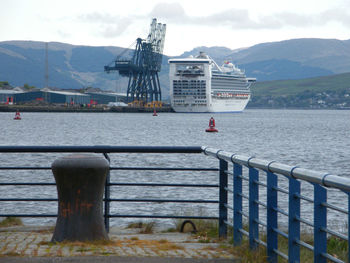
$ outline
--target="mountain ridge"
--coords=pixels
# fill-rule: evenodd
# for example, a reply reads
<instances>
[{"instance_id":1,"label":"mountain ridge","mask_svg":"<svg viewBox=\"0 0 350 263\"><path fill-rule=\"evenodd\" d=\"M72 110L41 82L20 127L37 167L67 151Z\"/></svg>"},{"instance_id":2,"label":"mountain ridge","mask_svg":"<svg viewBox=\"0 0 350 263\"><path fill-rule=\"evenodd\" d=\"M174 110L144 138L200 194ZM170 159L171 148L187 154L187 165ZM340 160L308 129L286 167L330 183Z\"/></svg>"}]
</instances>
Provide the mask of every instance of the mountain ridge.
<instances>
[{"instance_id":1,"label":"mountain ridge","mask_svg":"<svg viewBox=\"0 0 350 263\"><path fill-rule=\"evenodd\" d=\"M197 56L200 50L207 53L219 64L227 60L233 62L246 72L247 77L255 77L260 81L265 81L283 79L297 79L338 74L350 71L350 40L324 39L305 38L263 43L248 47L232 50L224 46L208 47L202 46L183 53L180 57ZM133 50L115 46L100 46L74 45L58 42L49 42L48 60L49 64L49 86L65 89L78 88L91 86L105 90L126 91L127 79L121 77L117 74L106 74L103 70L104 66L115 59L123 50L130 57ZM15 40L0 42L0 81L8 81L14 86L21 86L27 83L42 88L45 82L45 42L35 41L25 41ZM169 95L168 56L163 55L162 70L159 74L164 99Z\"/></svg>"}]
</instances>

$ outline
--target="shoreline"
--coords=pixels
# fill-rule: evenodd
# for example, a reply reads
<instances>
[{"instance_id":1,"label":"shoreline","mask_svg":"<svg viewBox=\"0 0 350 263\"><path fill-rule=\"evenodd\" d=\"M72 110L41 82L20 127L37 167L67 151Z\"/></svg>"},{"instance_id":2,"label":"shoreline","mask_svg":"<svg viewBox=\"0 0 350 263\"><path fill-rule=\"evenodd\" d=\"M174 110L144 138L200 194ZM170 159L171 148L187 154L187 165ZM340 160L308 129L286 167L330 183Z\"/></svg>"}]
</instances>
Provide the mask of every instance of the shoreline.
<instances>
[{"instance_id":1,"label":"shoreline","mask_svg":"<svg viewBox=\"0 0 350 263\"><path fill-rule=\"evenodd\" d=\"M23 105L8 105L4 106L0 106L0 112L15 112L18 110L21 112L68 112L101 113L115 112L120 113L129 113L136 112L134 113L147 112L153 112L154 110L153 108L149 108L127 107L109 107L111 108L103 107L97 107L91 108L81 107L49 106L45 106ZM174 112L170 106L166 106L161 108L156 108L156 112Z\"/></svg>"}]
</instances>

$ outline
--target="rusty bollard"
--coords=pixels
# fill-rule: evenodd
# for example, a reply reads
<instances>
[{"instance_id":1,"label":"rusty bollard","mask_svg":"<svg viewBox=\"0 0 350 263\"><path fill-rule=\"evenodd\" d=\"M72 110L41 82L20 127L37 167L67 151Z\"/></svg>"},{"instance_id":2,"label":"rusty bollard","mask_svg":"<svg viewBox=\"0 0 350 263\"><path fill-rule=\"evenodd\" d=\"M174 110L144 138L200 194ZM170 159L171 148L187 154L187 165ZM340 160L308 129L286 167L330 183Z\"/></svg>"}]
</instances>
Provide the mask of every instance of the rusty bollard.
<instances>
[{"instance_id":1,"label":"rusty bollard","mask_svg":"<svg viewBox=\"0 0 350 263\"><path fill-rule=\"evenodd\" d=\"M103 195L106 178L109 168L109 164L106 159L101 156L82 154L74 154L55 160L52 165L52 170L56 181L58 196L58 213L55 230L51 242L60 242L65 240L70 241L81 241L108 240L108 236L104 226L103 213Z\"/></svg>"}]
</instances>

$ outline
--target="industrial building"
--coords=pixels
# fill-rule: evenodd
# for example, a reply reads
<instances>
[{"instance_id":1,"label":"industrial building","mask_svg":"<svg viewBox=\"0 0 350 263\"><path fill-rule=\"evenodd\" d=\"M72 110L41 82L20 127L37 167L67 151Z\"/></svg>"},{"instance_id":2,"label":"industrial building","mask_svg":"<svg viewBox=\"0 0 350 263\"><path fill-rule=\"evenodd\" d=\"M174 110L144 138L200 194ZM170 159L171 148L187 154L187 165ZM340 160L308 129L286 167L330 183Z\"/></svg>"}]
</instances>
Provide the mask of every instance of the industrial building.
<instances>
[{"instance_id":1,"label":"industrial building","mask_svg":"<svg viewBox=\"0 0 350 263\"><path fill-rule=\"evenodd\" d=\"M84 94L86 94L90 95L92 101L96 102L98 104L107 104L111 102L125 102L126 100L126 94L120 93L110 93L92 92L88 92Z\"/></svg>"},{"instance_id":2,"label":"industrial building","mask_svg":"<svg viewBox=\"0 0 350 263\"><path fill-rule=\"evenodd\" d=\"M23 103L37 101L45 101L51 104L66 104L64 103L73 104L89 104L90 102L90 97L91 96L80 93L60 91L33 91L29 92L26 92L18 93L14 95L14 103Z\"/></svg>"},{"instance_id":3,"label":"industrial building","mask_svg":"<svg viewBox=\"0 0 350 263\"><path fill-rule=\"evenodd\" d=\"M19 93L19 91L13 90L0 90L0 104L10 103L14 102L15 95Z\"/></svg>"}]
</instances>

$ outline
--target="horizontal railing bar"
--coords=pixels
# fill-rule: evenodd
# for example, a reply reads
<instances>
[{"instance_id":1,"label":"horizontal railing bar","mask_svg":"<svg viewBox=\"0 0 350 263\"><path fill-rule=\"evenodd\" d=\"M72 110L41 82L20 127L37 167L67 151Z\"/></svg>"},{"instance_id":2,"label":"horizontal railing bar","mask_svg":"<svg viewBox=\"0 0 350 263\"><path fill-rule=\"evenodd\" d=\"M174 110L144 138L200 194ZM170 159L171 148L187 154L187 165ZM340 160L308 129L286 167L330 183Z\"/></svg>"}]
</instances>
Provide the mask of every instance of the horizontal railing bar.
<instances>
[{"instance_id":1,"label":"horizontal railing bar","mask_svg":"<svg viewBox=\"0 0 350 263\"><path fill-rule=\"evenodd\" d=\"M43 152L82 152L105 153L202 153L202 148L199 146L118 146L98 145L93 146L0 146L0 153L18 153Z\"/></svg>"},{"instance_id":2,"label":"horizontal railing bar","mask_svg":"<svg viewBox=\"0 0 350 263\"><path fill-rule=\"evenodd\" d=\"M286 235L286 233L282 231L277 228L273 228L273 231L284 237L288 239L289 237L287 233Z\"/></svg>"},{"instance_id":3,"label":"horizontal railing bar","mask_svg":"<svg viewBox=\"0 0 350 263\"><path fill-rule=\"evenodd\" d=\"M298 193L295 193L294 196L302 200L309 201L307 202L314 203L314 200Z\"/></svg>"},{"instance_id":4,"label":"horizontal railing bar","mask_svg":"<svg viewBox=\"0 0 350 263\"><path fill-rule=\"evenodd\" d=\"M189 200L171 199L115 199L112 198L108 199L104 199L104 201L117 202L155 202L162 203L167 202L188 203L219 203L219 201L217 200Z\"/></svg>"},{"instance_id":5,"label":"horizontal railing bar","mask_svg":"<svg viewBox=\"0 0 350 263\"><path fill-rule=\"evenodd\" d=\"M323 172L315 171L294 166L287 165L273 161L266 160L234 154L213 148L207 147L202 147L204 153L207 155L241 165L252 168L261 169L267 172L270 172L279 175L283 175L288 177L322 185L323 186L336 188L342 190L346 192L350 192L350 178L343 177Z\"/></svg>"},{"instance_id":6,"label":"horizontal railing bar","mask_svg":"<svg viewBox=\"0 0 350 263\"><path fill-rule=\"evenodd\" d=\"M248 232L243 229L238 229L238 231L246 236L249 236L249 232Z\"/></svg>"},{"instance_id":7,"label":"horizontal railing bar","mask_svg":"<svg viewBox=\"0 0 350 263\"><path fill-rule=\"evenodd\" d=\"M224 221L225 224L230 226L233 227L234 227L233 223L229 222L225 220Z\"/></svg>"},{"instance_id":8,"label":"horizontal railing bar","mask_svg":"<svg viewBox=\"0 0 350 263\"><path fill-rule=\"evenodd\" d=\"M0 217L34 217L32 218L37 217L57 217L57 214L0 214Z\"/></svg>"},{"instance_id":9,"label":"horizontal railing bar","mask_svg":"<svg viewBox=\"0 0 350 263\"><path fill-rule=\"evenodd\" d=\"M238 213L248 218L249 218L249 214L243 211L237 211Z\"/></svg>"},{"instance_id":10,"label":"horizontal railing bar","mask_svg":"<svg viewBox=\"0 0 350 263\"><path fill-rule=\"evenodd\" d=\"M255 242L263 246L267 247L267 243L266 243L263 241L259 239L254 239L254 243Z\"/></svg>"},{"instance_id":11,"label":"horizontal railing bar","mask_svg":"<svg viewBox=\"0 0 350 263\"><path fill-rule=\"evenodd\" d=\"M168 202L175 203L173 202L182 203L219 203L219 201L215 200L189 200L169 199L115 199L111 198L111 199L104 200L102 201L119 202L157 202L161 203ZM45 201L49 202L50 201L58 201L58 199L50 198L43 199L41 198L0 198L1 203L2 202L27 201L39 201L37 202Z\"/></svg>"},{"instance_id":12,"label":"horizontal railing bar","mask_svg":"<svg viewBox=\"0 0 350 263\"><path fill-rule=\"evenodd\" d=\"M254 219L255 222L265 227L267 227L267 223L264 222L257 219Z\"/></svg>"},{"instance_id":13,"label":"horizontal railing bar","mask_svg":"<svg viewBox=\"0 0 350 263\"><path fill-rule=\"evenodd\" d=\"M226 192L234 193L233 190L229 189L231 188L225 187L224 190L228 191Z\"/></svg>"},{"instance_id":14,"label":"horizontal railing bar","mask_svg":"<svg viewBox=\"0 0 350 263\"><path fill-rule=\"evenodd\" d=\"M348 211L344 209L333 205L328 203L322 203L321 205L330 209L346 214L348 214Z\"/></svg>"},{"instance_id":15,"label":"horizontal railing bar","mask_svg":"<svg viewBox=\"0 0 350 263\"><path fill-rule=\"evenodd\" d=\"M110 167L110 170L137 170L154 171L158 171L156 170L163 171L219 171L219 169L215 168L188 168L184 167L180 168L162 167Z\"/></svg>"},{"instance_id":16,"label":"horizontal railing bar","mask_svg":"<svg viewBox=\"0 0 350 263\"><path fill-rule=\"evenodd\" d=\"M321 228L321 231L325 232L337 237L346 241L348 241L348 237L340 233L339 233L327 228Z\"/></svg>"},{"instance_id":17,"label":"horizontal railing bar","mask_svg":"<svg viewBox=\"0 0 350 263\"><path fill-rule=\"evenodd\" d=\"M254 204L255 203L264 207L267 208L267 204L262 202L258 200L254 200Z\"/></svg>"},{"instance_id":18,"label":"horizontal railing bar","mask_svg":"<svg viewBox=\"0 0 350 263\"><path fill-rule=\"evenodd\" d=\"M295 219L302 223L303 223L309 226L314 227L314 224L312 222L305 219L301 218L297 216L296 215Z\"/></svg>"},{"instance_id":19,"label":"horizontal railing bar","mask_svg":"<svg viewBox=\"0 0 350 263\"><path fill-rule=\"evenodd\" d=\"M171 184L153 183L110 183L106 185L109 186L146 186L169 187L197 187L210 188L210 187L214 188L218 188L220 186L217 184L199 184L201 185L195 184Z\"/></svg>"},{"instance_id":20,"label":"horizontal railing bar","mask_svg":"<svg viewBox=\"0 0 350 263\"><path fill-rule=\"evenodd\" d=\"M24 166L19 167L13 166L2 166L4 167L0 167L0 170L51 170L51 167L40 167Z\"/></svg>"},{"instance_id":21,"label":"horizontal railing bar","mask_svg":"<svg viewBox=\"0 0 350 263\"><path fill-rule=\"evenodd\" d=\"M344 261L338 260L340 259L334 257L327 253L322 253L321 255L326 258L336 263L344 263Z\"/></svg>"},{"instance_id":22,"label":"horizontal railing bar","mask_svg":"<svg viewBox=\"0 0 350 263\"><path fill-rule=\"evenodd\" d=\"M214 188L218 188L220 186L217 184L200 184L202 185L194 184L167 184L147 183L108 183L107 186L153 186L162 187L160 186L169 187L197 187L210 188L210 187ZM11 186L9 185L18 186L50 186L56 185L56 183L28 183L22 182L24 183L0 183L0 186Z\"/></svg>"},{"instance_id":23,"label":"horizontal railing bar","mask_svg":"<svg viewBox=\"0 0 350 263\"><path fill-rule=\"evenodd\" d=\"M28 183L22 182L24 183L0 183L0 186L12 186L10 185L15 186L53 186L57 184L55 183Z\"/></svg>"},{"instance_id":24,"label":"horizontal railing bar","mask_svg":"<svg viewBox=\"0 0 350 263\"><path fill-rule=\"evenodd\" d=\"M289 259L287 255L280 251L276 249L273 249L274 253L275 253L286 260L288 260Z\"/></svg>"},{"instance_id":25,"label":"horizontal railing bar","mask_svg":"<svg viewBox=\"0 0 350 263\"><path fill-rule=\"evenodd\" d=\"M296 242L296 243L310 250L310 251L314 251L314 247L311 245L301 240L298 239L294 241Z\"/></svg>"},{"instance_id":26,"label":"horizontal railing bar","mask_svg":"<svg viewBox=\"0 0 350 263\"><path fill-rule=\"evenodd\" d=\"M231 210L234 210L233 206L227 205L229 204L224 204L225 207Z\"/></svg>"},{"instance_id":27,"label":"horizontal railing bar","mask_svg":"<svg viewBox=\"0 0 350 263\"><path fill-rule=\"evenodd\" d=\"M113 215L109 215L106 217L113 218L128 218L126 217L135 218L154 218L173 219L203 219L218 220L219 218L219 217L201 216L184 216L166 215L132 215L124 214L126 215L120 214L111 214Z\"/></svg>"},{"instance_id":28,"label":"horizontal railing bar","mask_svg":"<svg viewBox=\"0 0 350 263\"><path fill-rule=\"evenodd\" d=\"M238 193L238 195L244 198L249 200L249 196L242 193Z\"/></svg>"},{"instance_id":29,"label":"horizontal railing bar","mask_svg":"<svg viewBox=\"0 0 350 263\"><path fill-rule=\"evenodd\" d=\"M267 184L260 181L255 181L253 182L261 186L267 187Z\"/></svg>"},{"instance_id":30,"label":"horizontal railing bar","mask_svg":"<svg viewBox=\"0 0 350 263\"><path fill-rule=\"evenodd\" d=\"M282 193L287 194L288 194L290 193L286 190L282 188L278 187L272 187L274 191L275 190Z\"/></svg>"},{"instance_id":31,"label":"horizontal railing bar","mask_svg":"<svg viewBox=\"0 0 350 263\"><path fill-rule=\"evenodd\" d=\"M27 201L35 201L39 202L44 201L49 202L54 201L58 201L58 199L57 198L53 199L55 198L48 198L44 199L40 198L0 198L0 201L3 202L9 202L20 201L18 202Z\"/></svg>"},{"instance_id":32,"label":"horizontal railing bar","mask_svg":"<svg viewBox=\"0 0 350 263\"><path fill-rule=\"evenodd\" d=\"M249 181L249 177L241 175L237 176L237 177L247 181Z\"/></svg>"},{"instance_id":33,"label":"horizontal railing bar","mask_svg":"<svg viewBox=\"0 0 350 263\"><path fill-rule=\"evenodd\" d=\"M272 209L277 212L282 214L286 216L289 216L289 214L285 211L282 209L278 207L273 207Z\"/></svg>"}]
</instances>

